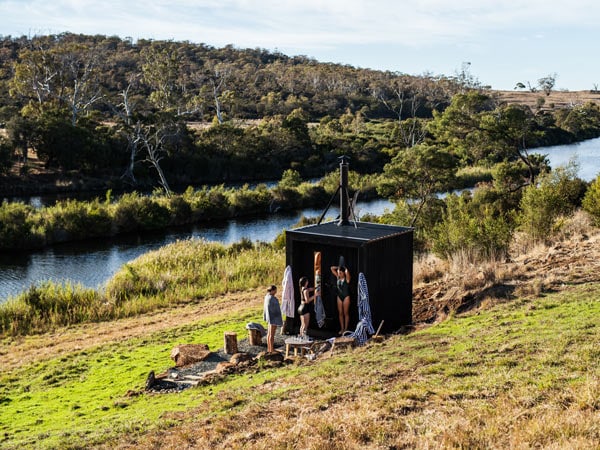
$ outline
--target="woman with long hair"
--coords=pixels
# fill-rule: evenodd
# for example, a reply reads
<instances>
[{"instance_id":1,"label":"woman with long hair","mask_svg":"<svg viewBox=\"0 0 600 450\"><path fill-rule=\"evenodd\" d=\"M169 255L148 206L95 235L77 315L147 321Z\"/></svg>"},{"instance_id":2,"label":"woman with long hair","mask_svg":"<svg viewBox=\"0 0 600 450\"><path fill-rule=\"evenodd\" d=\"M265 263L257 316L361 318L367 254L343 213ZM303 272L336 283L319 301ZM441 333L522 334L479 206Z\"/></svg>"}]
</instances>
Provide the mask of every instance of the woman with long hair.
<instances>
[{"instance_id":1,"label":"woman with long hair","mask_svg":"<svg viewBox=\"0 0 600 450\"><path fill-rule=\"evenodd\" d=\"M275 335L277 327L283 326L282 316L279 302L275 295L277 291L276 285L271 285L267 290L267 294L265 295L263 309L263 319L268 323L267 336L267 351L272 354L275 350L274 345Z\"/></svg>"},{"instance_id":2,"label":"woman with long hair","mask_svg":"<svg viewBox=\"0 0 600 450\"><path fill-rule=\"evenodd\" d=\"M301 322L300 333L300 337L307 337L307 331L309 326L311 313L314 311L314 305L315 297L314 288L309 286L309 280L305 275L299 279L299 284L301 295L301 304L298 310Z\"/></svg>"}]
</instances>

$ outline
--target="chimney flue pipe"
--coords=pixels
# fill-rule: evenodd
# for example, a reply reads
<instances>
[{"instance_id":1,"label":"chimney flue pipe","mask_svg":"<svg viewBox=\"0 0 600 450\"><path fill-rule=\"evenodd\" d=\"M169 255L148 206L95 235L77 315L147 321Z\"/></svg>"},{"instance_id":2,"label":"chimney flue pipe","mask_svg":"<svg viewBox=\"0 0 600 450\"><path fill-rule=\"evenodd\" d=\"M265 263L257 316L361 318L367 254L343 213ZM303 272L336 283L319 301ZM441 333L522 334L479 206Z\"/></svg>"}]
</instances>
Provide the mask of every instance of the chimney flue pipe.
<instances>
[{"instance_id":1,"label":"chimney flue pipe","mask_svg":"<svg viewBox=\"0 0 600 450\"><path fill-rule=\"evenodd\" d=\"M348 190L348 172L349 170L348 157L344 155L340 157L340 186L339 190L340 196L340 219L337 225L349 225L348 214L349 207L348 202L349 197Z\"/></svg>"}]
</instances>

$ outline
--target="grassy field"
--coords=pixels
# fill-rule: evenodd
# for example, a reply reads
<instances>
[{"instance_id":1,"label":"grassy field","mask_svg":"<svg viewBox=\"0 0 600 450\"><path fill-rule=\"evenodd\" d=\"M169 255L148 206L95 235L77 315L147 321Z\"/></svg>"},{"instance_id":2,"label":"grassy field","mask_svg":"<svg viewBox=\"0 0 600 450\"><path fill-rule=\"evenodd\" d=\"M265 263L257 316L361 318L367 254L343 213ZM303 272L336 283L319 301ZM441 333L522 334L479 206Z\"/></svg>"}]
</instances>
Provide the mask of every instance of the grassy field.
<instances>
[{"instance_id":1,"label":"grassy field","mask_svg":"<svg viewBox=\"0 0 600 450\"><path fill-rule=\"evenodd\" d=\"M23 361L0 376L0 448L188 448L415 448L598 448L600 415L600 283L571 286L562 292L500 303L487 310L471 311L409 335L390 337L380 344L373 344L311 363L305 362L251 374L231 376L220 383L173 394L152 395L140 393L149 369L160 371L173 365L168 356L172 347L180 343L204 342L214 350L222 345L223 330L243 332L246 321L260 320L259 300L232 308L225 297L198 320L126 338L117 337L99 345L85 345L37 360ZM5 355L10 343L2 342L1 351ZM248 293L259 299L260 291ZM43 335L27 339L46 339Z\"/></svg>"}]
</instances>

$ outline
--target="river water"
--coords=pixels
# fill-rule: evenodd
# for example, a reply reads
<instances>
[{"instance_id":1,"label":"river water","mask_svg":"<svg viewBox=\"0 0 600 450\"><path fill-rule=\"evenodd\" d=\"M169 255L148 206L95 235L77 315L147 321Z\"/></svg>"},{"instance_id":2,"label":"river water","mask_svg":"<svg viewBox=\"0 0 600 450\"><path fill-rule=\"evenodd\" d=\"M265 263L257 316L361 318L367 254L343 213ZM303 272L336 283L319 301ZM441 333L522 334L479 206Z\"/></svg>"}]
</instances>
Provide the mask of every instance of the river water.
<instances>
[{"instance_id":1,"label":"river water","mask_svg":"<svg viewBox=\"0 0 600 450\"><path fill-rule=\"evenodd\" d=\"M41 251L23 252L16 254L0 254L0 302L25 290L33 284L38 284L45 280L79 283L86 287L99 288L118 271L121 266L142 254L178 240L195 238L228 244L247 238L253 241L271 242L285 229L291 229L303 217L320 217L324 208L319 210L315 209L306 209L288 213L281 213L245 219L233 219L209 225L205 224L186 227L180 227L161 232L125 235L109 239L101 239L67 243L56 245ZM360 216L367 213L380 215L387 209L393 209L393 205L389 200L380 199L367 202L358 202L356 214ZM337 216L339 208L335 205L328 210L326 221Z\"/></svg>"},{"instance_id":2,"label":"river water","mask_svg":"<svg viewBox=\"0 0 600 450\"><path fill-rule=\"evenodd\" d=\"M32 285L47 280L58 282L68 281L92 288L101 288L104 283L117 272L122 265L142 254L178 240L200 238L227 244L239 241L243 238L259 241L271 242L282 230L290 228L296 224L302 215L309 217L319 217L323 209L306 209L290 213L274 214L262 217L245 219L235 219L209 225L205 224L168 230L163 232L121 236L116 238L62 244L40 251L6 255L0 253L0 301L17 294ZM600 139L594 139L576 144L533 149L529 152L546 154L553 168L566 164L573 159L579 164L579 177L590 182L600 173ZM386 209L393 209L393 204L385 199L359 203L357 210L358 215L368 213L379 215ZM339 211L333 206L328 212L328 216L335 216Z\"/></svg>"}]
</instances>

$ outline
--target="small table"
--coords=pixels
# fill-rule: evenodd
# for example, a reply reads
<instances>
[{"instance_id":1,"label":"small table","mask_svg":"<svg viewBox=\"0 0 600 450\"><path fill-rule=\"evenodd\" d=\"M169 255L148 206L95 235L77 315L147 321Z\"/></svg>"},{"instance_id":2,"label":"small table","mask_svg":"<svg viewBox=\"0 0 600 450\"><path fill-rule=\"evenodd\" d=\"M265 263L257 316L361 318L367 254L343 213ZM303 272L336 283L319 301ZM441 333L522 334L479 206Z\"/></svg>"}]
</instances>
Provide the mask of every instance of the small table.
<instances>
[{"instance_id":1,"label":"small table","mask_svg":"<svg viewBox=\"0 0 600 450\"><path fill-rule=\"evenodd\" d=\"M290 348L294 350L294 356L297 356L298 349L300 349L300 355L303 356L307 347L313 343L313 340L299 337L293 337L285 339L286 352L285 357L287 358L289 356L289 352Z\"/></svg>"}]
</instances>

